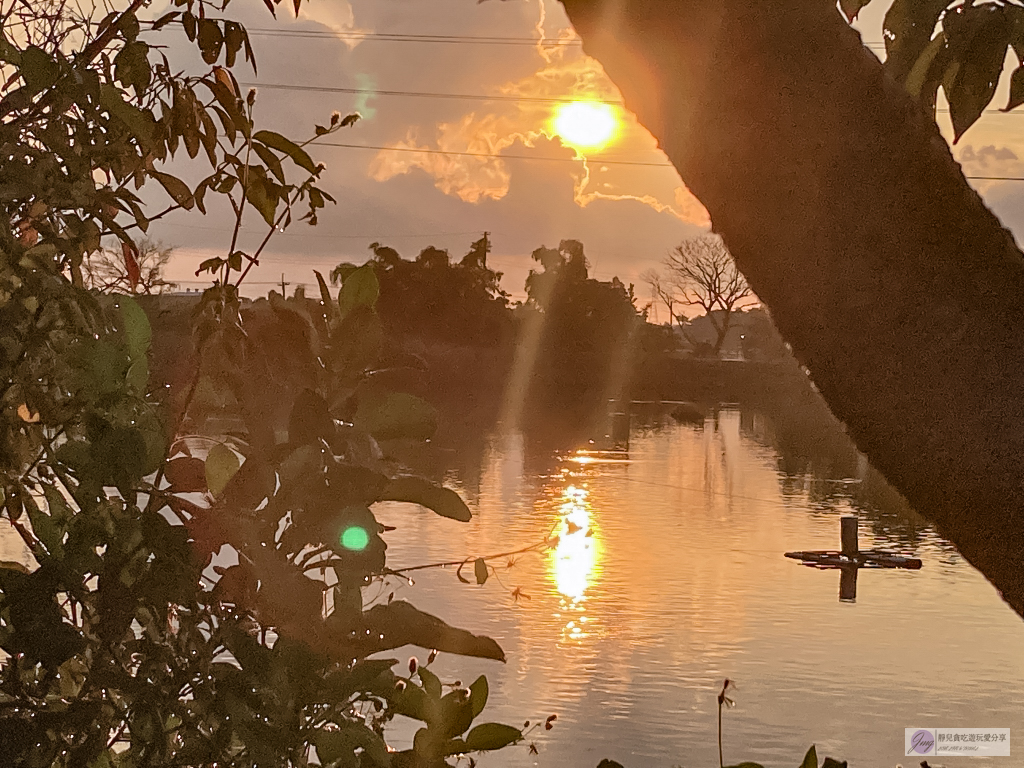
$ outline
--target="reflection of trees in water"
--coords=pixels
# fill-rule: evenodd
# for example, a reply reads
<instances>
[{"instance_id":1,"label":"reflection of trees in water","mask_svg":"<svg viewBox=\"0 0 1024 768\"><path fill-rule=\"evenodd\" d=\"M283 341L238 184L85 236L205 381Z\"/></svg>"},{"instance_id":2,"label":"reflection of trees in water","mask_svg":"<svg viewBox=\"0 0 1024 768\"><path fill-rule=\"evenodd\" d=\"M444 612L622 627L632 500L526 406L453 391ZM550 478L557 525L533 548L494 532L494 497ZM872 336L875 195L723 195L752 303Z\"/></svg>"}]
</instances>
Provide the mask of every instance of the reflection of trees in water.
<instances>
[{"instance_id":1,"label":"reflection of trees in water","mask_svg":"<svg viewBox=\"0 0 1024 768\"><path fill-rule=\"evenodd\" d=\"M851 506L861 515L863 533L898 539L902 543L915 547L920 544L922 531L930 526L858 451L842 425L831 413L818 395L807 387L784 396L769 398L753 407L742 407L741 429L746 436L774 450L777 455L781 490L788 495L806 495L812 509L831 512Z\"/></svg>"},{"instance_id":2,"label":"reflection of trees in water","mask_svg":"<svg viewBox=\"0 0 1024 768\"><path fill-rule=\"evenodd\" d=\"M807 499L811 514L833 514L854 509L861 516L861 536L877 536L896 540L910 548L917 548L929 526L901 495L859 453L843 427L828 410L818 395L801 384L778 389L748 404L697 406L706 413L706 424L692 423L687 428L717 430L722 410L740 410L740 434L775 453L781 493ZM439 480L456 475L469 496L478 495L495 428L494 413L489 411L488 418L447 420L442 413L442 431L433 442L408 459L418 471ZM545 477L562 471L560 455L582 448L601 448L610 431L610 415L601 412L588 419L556 419L548 413L545 417L523 421L523 474L528 477ZM680 426L670 415L675 403L633 403L629 411L632 440ZM610 412L621 408L613 403Z\"/></svg>"}]
</instances>

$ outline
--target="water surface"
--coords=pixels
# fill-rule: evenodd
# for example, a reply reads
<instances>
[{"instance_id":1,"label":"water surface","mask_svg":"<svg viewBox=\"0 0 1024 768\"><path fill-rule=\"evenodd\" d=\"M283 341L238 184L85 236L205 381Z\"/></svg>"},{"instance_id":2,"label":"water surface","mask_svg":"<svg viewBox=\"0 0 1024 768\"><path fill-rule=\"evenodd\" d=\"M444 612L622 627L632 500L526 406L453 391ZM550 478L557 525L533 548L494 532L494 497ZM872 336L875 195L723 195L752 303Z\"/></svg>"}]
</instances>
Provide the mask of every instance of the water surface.
<instances>
[{"instance_id":1,"label":"water surface","mask_svg":"<svg viewBox=\"0 0 1024 768\"><path fill-rule=\"evenodd\" d=\"M724 714L725 762L760 761L770 768L793 768L813 741L823 754L849 760L851 768L918 765L902 755L904 727L1001 727L1024 739L1024 626L986 581L857 458L845 438L737 408L721 408L700 424L678 424L666 415L670 407L639 407L625 453L555 449L527 442L520 434L497 434L460 452L443 453L438 475L467 498L476 516L464 525L400 504L379 505L380 520L399 527L387 534L389 565L394 568L487 555L528 546L556 533L561 538L555 549L497 561L498 573L481 586L461 584L453 568L417 571L412 586L398 580L367 590L366 599L404 598L458 626L495 637L507 652L507 664L440 655L432 667L446 683L487 674L492 694L484 718L518 725L558 714L553 730L533 730L536 756L525 745L477 758L480 766L592 768L605 756L632 768L717 766L716 697L724 678L736 680L735 707ZM890 548L923 559L922 571L862 570L855 603L838 601L839 573L810 569L783 557L785 550L838 548L840 515L861 515L861 546ZM30 557L12 530L0 530L0 559L26 561ZM944 759L944 765L1021 765L1021 758ZM406 747L416 726L409 721L396 725L393 742ZM394 655L424 654L409 647Z\"/></svg>"},{"instance_id":2,"label":"water surface","mask_svg":"<svg viewBox=\"0 0 1024 768\"><path fill-rule=\"evenodd\" d=\"M498 435L487 441L479 470L452 470L444 479L469 499L476 518L464 526L393 504L379 511L382 521L400 527L389 535L389 566L398 567L502 552L541 540L553 530L562 535L554 551L523 556L482 586L459 584L453 569L418 572L413 586L394 584L387 589L456 625L495 637L507 652L507 665L441 655L433 667L444 680L469 680L485 672L492 686L487 718L517 724L558 714L554 730L532 732L538 756L523 747L485 756L479 765L592 768L605 756L628 766L717 766L716 697L724 677L737 681L736 706L724 714L725 763L758 760L769 766L796 766L810 744L855 766L918 765L903 756L904 727L1007 727L1024 739L1024 627L991 586L861 463L838 461L826 442L797 446L764 416L724 408L701 425L677 424L658 411L634 423L627 454L530 451L521 435ZM782 556L791 549L838 549L840 515L861 514L861 548L880 547L918 556L925 563L921 571L861 570L856 603L838 601L839 572L812 570ZM944 765L1019 765L1014 758L944 759Z\"/></svg>"}]
</instances>

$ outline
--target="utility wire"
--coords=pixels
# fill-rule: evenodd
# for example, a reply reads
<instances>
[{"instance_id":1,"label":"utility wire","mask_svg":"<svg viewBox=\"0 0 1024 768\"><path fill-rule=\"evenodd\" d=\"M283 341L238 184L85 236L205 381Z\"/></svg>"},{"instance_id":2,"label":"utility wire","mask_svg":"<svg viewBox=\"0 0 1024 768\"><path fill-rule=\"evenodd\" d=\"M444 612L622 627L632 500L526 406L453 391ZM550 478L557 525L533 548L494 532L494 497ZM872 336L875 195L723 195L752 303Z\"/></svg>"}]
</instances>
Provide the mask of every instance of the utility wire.
<instances>
[{"instance_id":1,"label":"utility wire","mask_svg":"<svg viewBox=\"0 0 1024 768\"><path fill-rule=\"evenodd\" d=\"M442 237L449 237L479 235L481 230L473 230L464 232L443 232L396 235L392 234L382 235L351 235L324 233L311 233L287 231L275 233L275 236L286 236L309 237L339 239L364 239L370 241L382 241L386 239L408 239ZM174 223L174 227L182 227L190 229L224 232L224 228L180 223ZM266 230L243 228L239 231L248 234L266 235ZM262 261L268 257L260 257Z\"/></svg>"},{"instance_id":2,"label":"utility wire","mask_svg":"<svg viewBox=\"0 0 1024 768\"><path fill-rule=\"evenodd\" d=\"M553 39L528 36L469 35L377 32L366 32L357 30L339 31L328 30L246 27L247 33L252 36L315 38L380 42L401 42L439 44L512 45L556 47L582 47L582 42L579 38L569 39L559 38ZM155 20L146 20L140 23L152 24ZM182 28L179 21L174 28Z\"/></svg>"},{"instance_id":3,"label":"utility wire","mask_svg":"<svg viewBox=\"0 0 1024 768\"><path fill-rule=\"evenodd\" d=\"M504 46L542 46L546 48L582 48L582 42L577 39L545 39L526 37L483 37L448 35L412 35L385 33L336 32L316 30L278 30L254 28L247 28L248 33L253 36L263 36L305 38L319 38L348 41L465 45Z\"/></svg>"},{"instance_id":4,"label":"utility wire","mask_svg":"<svg viewBox=\"0 0 1024 768\"><path fill-rule=\"evenodd\" d=\"M593 98L588 96L566 97L543 97L500 95L487 95L432 92L387 90L303 85L294 84L240 82L240 87L303 92L318 92L373 96L389 96L463 100L520 102L554 104L564 104L576 101L586 101L590 103L598 103L616 106L623 106L623 102L619 100Z\"/></svg>"},{"instance_id":5,"label":"utility wire","mask_svg":"<svg viewBox=\"0 0 1024 768\"><path fill-rule=\"evenodd\" d=\"M557 157L535 157L527 155L513 155L451 151L432 149L420 149L408 147L392 147L377 145L350 144L327 142L317 142L315 146L331 147L338 148L402 152L423 154L446 155L492 159L503 159L556 162L576 162L583 160L600 165L612 165L674 168L671 163L647 162L604 159L598 156L592 157L563 158Z\"/></svg>"},{"instance_id":6,"label":"utility wire","mask_svg":"<svg viewBox=\"0 0 1024 768\"><path fill-rule=\"evenodd\" d=\"M317 142L316 146L333 147L338 148L371 150L474 157L492 159L504 159L553 162L575 162L582 160L598 165L610 165L675 168L671 163L661 163L603 159L599 156L591 157L564 158L550 157L537 157L525 155L512 155L481 153L447 151L434 149L421 149L406 147L391 147L376 145L363 145L326 142ZM967 180L1024 181L1024 177L1018 176L996 176L964 175Z\"/></svg>"},{"instance_id":7,"label":"utility wire","mask_svg":"<svg viewBox=\"0 0 1024 768\"><path fill-rule=\"evenodd\" d=\"M240 86L250 88L303 92L314 92L337 93L352 95L442 99L553 104L566 104L581 101L624 107L625 103L621 100L595 98L584 95L564 97L552 97L450 93L423 91L387 90L277 83L240 82ZM984 110L983 115L1020 117L1024 116L1024 110L1007 111L998 108ZM950 109L945 108L936 110L940 114L948 114Z\"/></svg>"}]
</instances>

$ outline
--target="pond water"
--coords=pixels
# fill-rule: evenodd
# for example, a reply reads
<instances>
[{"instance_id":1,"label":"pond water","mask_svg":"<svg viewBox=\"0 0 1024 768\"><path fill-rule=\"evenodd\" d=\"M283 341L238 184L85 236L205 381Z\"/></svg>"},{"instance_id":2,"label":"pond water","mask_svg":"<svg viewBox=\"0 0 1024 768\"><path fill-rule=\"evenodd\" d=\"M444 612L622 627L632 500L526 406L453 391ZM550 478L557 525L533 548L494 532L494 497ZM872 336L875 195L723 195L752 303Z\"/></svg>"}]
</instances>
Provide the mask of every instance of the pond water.
<instances>
[{"instance_id":1,"label":"pond water","mask_svg":"<svg viewBox=\"0 0 1024 768\"><path fill-rule=\"evenodd\" d=\"M755 759L767 766L797 766L809 744L858 768L919 764L902 754L905 727L1000 727L1024 737L1024 625L992 588L861 462L835 461L823 444L791 437L765 416L725 407L699 424L678 424L656 406L635 417L626 453L537 450L516 433L489 438L477 467L448 470L444 480L468 499L476 517L464 526L393 504L379 511L380 521L399 526L387 535L391 568L509 551L543 539L553 530L562 534L555 550L521 556L481 586L460 584L452 568L416 572L413 585L397 584L366 597L385 599L389 590L456 625L496 638L507 654L507 664L440 655L432 668L447 682L487 674L491 691L486 718L518 725L558 714L554 729L532 732L539 755L522 746L479 759L480 766L547 766L593 768L605 756L632 768L717 765L716 698L725 677L737 682L734 707L723 714L725 764ZM861 570L855 602L839 602L839 572L814 570L782 556L790 550L838 549L841 514L860 514L860 548L885 548L922 558L922 570ZM944 765L1020 765L1020 758L943 759Z\"/></svg>"},{"instance_id":2,"label":"pond water","mask_svg":"<svg viewBox=\"0 0 1024 768\"><path fill-rule=\"evenodd\" d=\"M494 637L506 651L507 664L441 654L431 667L446 683L487 674L491 696L483 719L519 725L557 714L553 730L535 729L529 736L539 753L531 754L526 744L477 758L480 766L591 768L607 756L630 768L717 767L716 698L725 677L738 684L723 721L725 764L756 760L771 768L794 768L810 744L856 768L916 767L919 761L903 757L904 727L998 727L1024 739L1024 623L1002 603L995 590L866 466L842 435L819 429L793 429L788 420L730 407L718 408L701 423L678 423L667 416L671 406L637 406L626 451L610 453L537 444L516 433L495 435L459 451L434 451L436 475L467 498L476 516L464 525L400 504L379 505L378 518L398 529L387 534L389 566L397 568L511 551L560 535L556 548L497 561L498 570L483 586L461 584L453 568L415 571L413 585L396 580L367 592L366 600L406 599L457 626ZM839 572L814 570L782 556L788 550L838 549L841 515L859 514L861 548L885 548L922 558L922 570L861 570L855 602L839 602ZM0 559L28 560L28 554L11 530L0 531ZM943 765L1021 765L1021 758L943 759ZM405 721L391 733L396 747L409 745L415 725ZM408 647L392 654L404 658L425 652Z\"/></svg>"}]
</instances>

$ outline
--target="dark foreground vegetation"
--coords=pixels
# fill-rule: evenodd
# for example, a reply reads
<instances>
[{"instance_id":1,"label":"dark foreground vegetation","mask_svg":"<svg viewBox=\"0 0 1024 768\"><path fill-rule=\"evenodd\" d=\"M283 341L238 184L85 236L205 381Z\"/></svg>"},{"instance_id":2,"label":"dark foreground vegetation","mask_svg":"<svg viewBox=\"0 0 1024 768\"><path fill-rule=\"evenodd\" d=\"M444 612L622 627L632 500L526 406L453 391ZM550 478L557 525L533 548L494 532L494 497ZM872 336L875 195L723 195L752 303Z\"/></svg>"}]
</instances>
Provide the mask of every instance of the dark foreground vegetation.
<instances>
[{"instance_id":1,"label":"dark foreground vegetation","mask_svg":"<svg viewBox=\"0 0 1024 768\"><path fill-rule=\"evenodd\" d=\"M532 727L483 722L489 686L482 676L466 687L430 672L435 651L503 660L498 644L389 597L364 605L362 587L394 580L372 504L386 500L416 503L450 526L468 520L471 511L455 493L411 472L397 460L404 446L423 443L437 431L438 413L421 394L458 396L453 379L483 384L479 407L523 419L588 412L613 398L686 396L677 383L690 375L693 400L756 391L776 368L679 359L672 332L646 324L629 286L591 279L580 242L538 249L526 303L512 310L486 263L486 238L456 263L432 249L410 263L380 244L369 266L341 265L313 298L273 296L247 306L238 293L273 233L302 218L314 225L332 199L319 185L323 168L309 154L316 139L353 126L356 116L329 115L299 141L259 128L256 92L243 93L232 70L255 62L245 29L200 0L182 0L162 18L139 21L140 0L108 15L91 17L70 2L2 4L0 116L0 370L0 480L3 517L30 552L29 562L0 562L0 765L117 768L149 766L334 766L434 768L528 741L532 729L553 725L544 712ZM149 315L129 296L89 292L85 284L116 287L84 266L105 243L120 251L130 291L144 278L138 235L167 212L205 208L218 195L233 212L231 247L197 266L215 285L164 334L162 305ZM896 476L907 450L887 450L836 373L830 391ZM800 302L782 302L788 332L827 375L836 345L802 330ZM204 64L194 73L174 73L157 42L167 24L182 29ZM986 536L962 538L991 578L1020 547L1016 527L999 548L979 549ZM266 240L252 252L236 248L243 213L249 209L267 225ZM399 714L421 723L411 748L393 752L386 743L389 724ZM1010 519L1016 492L988 479L976 495ZM187 184L164 165L173 156L192 159L199 183ZM385 654L410 644L424 649L426 663L403 666ZM785 280L768 274L749 247L746 263L769 290ZM996 580L1020 609L1018 569ZM1017 371L1000 356L958 356L952 358ZM769 251L790 254L769 222L763 222ZM895 359L919 359L910 335L895 346ZM1009 14L1011 8L967 5L963 16ZM961 496L951 493L943 520L954 528ZM474 579L486 582L490 565L484 557L473 563ZM997 349L1013 329L1000 332L976 349ZM994 35L1003 55L1011 37L1005 24ZM953 114L960 134L987 102L974 114ZM973 201L979 232L995 232ZM494 396L501 381L525 400ZM792 363L778 363L779 381L795 375ZM894 280L893 291L919 295L905 280ZM979 428L978 446L1004 432ZM761 94L804 93L801 89L762 87ZM969 326L981 337L993 324L981 321ZM962 55L943 45L936 61ZM929 366L906 366L916 376L928 376ZM759 146L757 157L786 158ZM801 768L819 763L812 749ZM1004 442L1016 468L1012 439Z\"/></svg>"}]
</instances>

